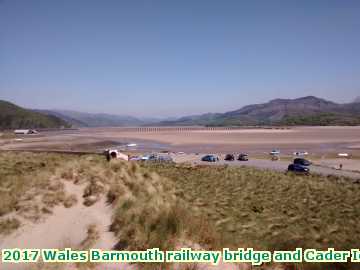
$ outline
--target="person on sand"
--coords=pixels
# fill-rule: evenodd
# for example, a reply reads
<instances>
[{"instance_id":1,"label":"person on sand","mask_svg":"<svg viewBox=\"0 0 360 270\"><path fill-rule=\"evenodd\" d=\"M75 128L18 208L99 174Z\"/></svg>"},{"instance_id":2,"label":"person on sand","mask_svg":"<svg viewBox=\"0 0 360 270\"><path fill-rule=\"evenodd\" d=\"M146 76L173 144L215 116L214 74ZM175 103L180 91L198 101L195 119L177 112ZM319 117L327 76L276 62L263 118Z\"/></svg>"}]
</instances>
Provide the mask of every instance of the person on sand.
<instances>
[{"instance_id":1,"label":"person on sand","mask_svg":"<svg viewBox=\"0 0 360 270\"><path fill-rule=\"evenodd\" d=\"M343 166L343 164L340 164L339 167L340 170L342 170Z\"/></svg>"}]
</instances>

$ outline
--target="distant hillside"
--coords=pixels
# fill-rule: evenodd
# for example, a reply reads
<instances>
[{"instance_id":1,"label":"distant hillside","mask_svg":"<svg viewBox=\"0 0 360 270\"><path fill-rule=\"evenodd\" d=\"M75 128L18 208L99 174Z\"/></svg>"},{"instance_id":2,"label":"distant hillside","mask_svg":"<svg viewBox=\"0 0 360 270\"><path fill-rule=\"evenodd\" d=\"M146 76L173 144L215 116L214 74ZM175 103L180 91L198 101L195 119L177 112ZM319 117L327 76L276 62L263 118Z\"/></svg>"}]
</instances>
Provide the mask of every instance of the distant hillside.
<instances>
[{"instance_id":1,"label":"distant hillside","mask_svg":"<svg viewBox=\"0 0 360 270\"><path fill-rule=\"evenodd\" d=\"M206 113L208 114L196 115L182 117L178 119L165 121L161 121L160 123L153 123L153 125L159 125L159 124L164 126L169 125L169 126L174 125L182 126L201 125L199 126L205 125L209 125L209 123L214 123L220 120L222 115L223 114L217 113Z\"/></svg>"},{"instance_id":2,"label":"distant hillside","mask_svg":"<svg viewBox=\"0 0 360 270\"><path fill-rule=\"evenodd\" d=\"M48 115L22 108L12 103L5 101L0 100L0 129L7 129L30 128L53 128L68 127L72 126L65 121L57 117L52 115Z\"/></svg>"},{"instance_id":3,"label":"distant hillside","mask_svg":"<svg viewBox=\"0 0 360 270\"><path fill-rule=\"evenodd\" d=\"M210 113L201 115L182 117L175 121L165 121L158 123L161 125L194 125L217 126L230 126L263 125L360 125L360 103L339 104L312 96L309 96L296 99L276 99L266 103L261 104L249 105L237 110L224 113Z\"/></svg>"},{"instance_id":4,"label":"distant hillside","mask_svg":"<svg viewBox=\"0 0 360 270\"><path fill-rule=\"evenodd\" d=\"M70 124L74 127L87 127L87 124L71 117L65 115L59 112L51 110L33 110L40 113L52 116L55 116Z\"/></svg>"},{"instance_id":5,"label":"distant hillside","mask_svg":"<svg viewBox=\"0 0 360 270\"><path fill-rule=\"evenodd\" d=\"M46 112L47 114L56 116L70 123L74 126L79 127L107 127L114 126L112 127L129 126L139 126L144 124L144 121L134 117L130 116L119 115L105 114L101 113L101 114L86 113L74 111L64 110L47 110L41 112Z\"/></svg>"}]
</instances>

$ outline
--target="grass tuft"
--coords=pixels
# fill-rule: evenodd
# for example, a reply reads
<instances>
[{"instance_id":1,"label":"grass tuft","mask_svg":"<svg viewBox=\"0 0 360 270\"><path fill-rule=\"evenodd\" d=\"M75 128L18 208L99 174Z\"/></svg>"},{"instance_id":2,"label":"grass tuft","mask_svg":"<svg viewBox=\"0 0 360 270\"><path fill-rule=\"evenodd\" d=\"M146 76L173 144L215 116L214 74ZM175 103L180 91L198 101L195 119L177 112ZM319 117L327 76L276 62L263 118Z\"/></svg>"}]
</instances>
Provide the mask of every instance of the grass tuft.
<instances>
[{"instance_id":1,"label":"grass tuft","mask_svg":"<svg viewBox=\"0 0 360 270\"><path fill-rule=\"evenodd\" d=\"M20 227L20 223L18 219L14 218L7 218L7 219L0 221L0 234L8 234L14 231Z\"/></svg>"}]
</instances>

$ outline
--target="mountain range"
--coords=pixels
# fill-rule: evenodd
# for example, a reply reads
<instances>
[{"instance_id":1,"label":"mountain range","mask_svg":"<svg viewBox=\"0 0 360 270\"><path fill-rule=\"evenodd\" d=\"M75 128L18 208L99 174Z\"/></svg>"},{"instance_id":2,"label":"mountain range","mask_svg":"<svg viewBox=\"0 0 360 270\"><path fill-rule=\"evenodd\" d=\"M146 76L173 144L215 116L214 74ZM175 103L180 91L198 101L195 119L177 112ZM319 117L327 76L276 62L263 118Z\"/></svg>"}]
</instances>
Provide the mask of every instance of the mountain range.
<instances>
[{"instance_id":1,"label":"mountain range","mask_svg":"<svg viewBox=\"0 0 360 270\"><path fill-rule=\"evenodd\" d=\"M360 98L356 98L353 103L341 104L312 96L307 96L295 99L275 99L265 103L259 104L249 105L236 110L223 113L209 113L182 117L175 119L162 120L154 118L139 118L123 115L116 115L101 113L96 114L65 110L33 110L22 108L16 105L6 101L0 101L0 129L27 128L44 128L75 127L144 126L192 126L196 125L205 126L231 126L294 125L360 125Z\"/></svg>"},{"instance_id":2,"label":"mountain range","mask_svg":"<svg viewBox=\"0 0 360 270\"><path fill-rule=\"evenodd\" d=\"M137 126L155 125L165 119L146 117L139 118L127 115L120 115L101 113L90 113L68 110L34 110L44 114L56 116L62 119L72 125L72 127L114 127ZM169 117L170 118L165 118L166 121L175 120L177 118Z\"/></svg>"},{"instance_id":3,"label":"mountain range","mask_svg":"<svg viewBox=\"0 0 360 270\"><path fill-rule=\"evenodd\" d=\"M244 107L240 109L223 113L210 113L199 115L182 117L174 121L162 121L158 125L167 126L171 126L180 125L184 126L191 125L214 126L243 126L266 125L360 125L360 102L356 101L346 104L340 104L336 103L312 96L307 96L302 98L292 99L275 99L266 103L250 105Z\"/></svg>"},{"instance_id":4,"label":"mountain range","mask_svg":"<svg viewBox=\"0 0 360 270\"><path fill-rule=\"evenodd\" d=\"M56 116L62 119L70 124L74 127L107 127L114 126L112 127L131 126L139 126L143 125L147 123L152 123L152 119L147 121L135 117L124 115L116 115L101 113L90 113L74 111L66 110L35 110L38 112L44 113L44 114Z\"/></svg>"}]
</instances>

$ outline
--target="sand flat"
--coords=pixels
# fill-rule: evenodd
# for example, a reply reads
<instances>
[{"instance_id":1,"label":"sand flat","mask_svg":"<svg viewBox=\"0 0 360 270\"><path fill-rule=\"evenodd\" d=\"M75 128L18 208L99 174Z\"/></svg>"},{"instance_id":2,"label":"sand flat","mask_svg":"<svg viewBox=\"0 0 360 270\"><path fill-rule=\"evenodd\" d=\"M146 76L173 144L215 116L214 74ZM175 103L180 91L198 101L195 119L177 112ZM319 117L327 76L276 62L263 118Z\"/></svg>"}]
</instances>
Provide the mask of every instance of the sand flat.
<instances>
[{"instance_id":1,"label":"sand flat","mask_svg":"<svg viewBox=\"0 0 360 270\"><path fill-rule=\"evenodd\" d=\"M169 151L176 151L199 152L203 151L222 152L233 150L239 151L243 149L252 152L260 152L267 151L271 148L280 148L288 152L300 150L304 150L321 153L327 152L332 153L349 151L353 153L360 153L359 144L360 146L360 127L295 127L279 129L277 128L241 128L237 129L217 128L182 127L145 127L137 128L83 128L76 131L70 132L64 134L60 132L50 132L44 133L42 137L38 139L34 139L25 136L22 142L11 141L5 142L0 140L0 149L4 150L8 149L24 149L63 150L70 150L83 151L81 150L97 151L110 145L117 146L121 143L127 143L132 142L137 143L145 149L157 151L156 144L161 145Z\"/></svg>"}]
</instances>

